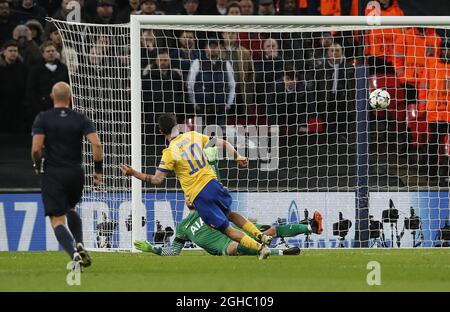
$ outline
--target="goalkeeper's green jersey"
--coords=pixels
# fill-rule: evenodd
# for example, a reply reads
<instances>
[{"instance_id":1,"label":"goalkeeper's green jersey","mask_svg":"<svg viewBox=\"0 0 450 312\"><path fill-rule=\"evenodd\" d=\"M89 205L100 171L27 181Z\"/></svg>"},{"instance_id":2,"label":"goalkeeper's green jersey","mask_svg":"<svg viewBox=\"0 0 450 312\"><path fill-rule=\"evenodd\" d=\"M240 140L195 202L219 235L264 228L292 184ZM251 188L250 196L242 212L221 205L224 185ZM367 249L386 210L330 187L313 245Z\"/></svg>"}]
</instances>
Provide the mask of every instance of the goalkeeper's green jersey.
<instances>
[{"instance_id":1,"label":"goalkeeper's green jersey","mask_svg":"<svg viewBox=\"0 0 450 312\"><path fill-rule=\"evenodd\" d=\"M182 240L189 240L195 244L202 248L210 254L215 255L227 255L226 251L229 245L232 241L230 238L221 232L213 229L203 222L197 211L192 211L189 215L184 218L178 225L176 229L176 237Z\"/></svg>"}]
</instances>

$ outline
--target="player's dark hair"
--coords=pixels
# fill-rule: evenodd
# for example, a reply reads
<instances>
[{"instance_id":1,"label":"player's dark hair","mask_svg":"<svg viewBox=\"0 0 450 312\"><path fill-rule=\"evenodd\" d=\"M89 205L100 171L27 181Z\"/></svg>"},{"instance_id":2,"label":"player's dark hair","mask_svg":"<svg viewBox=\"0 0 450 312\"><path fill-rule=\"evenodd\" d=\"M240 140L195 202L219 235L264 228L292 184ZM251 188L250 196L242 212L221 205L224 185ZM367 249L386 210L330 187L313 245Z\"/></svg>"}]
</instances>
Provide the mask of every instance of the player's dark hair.
<instances>
[{"instance_id":1,"label":"player's dark hair","mask_svg":"<svg viewBox=\"0 0 450 312\"><path fill-rule=\"evenodd\" d=\"M164 135L171 134L173 128L177 126L177 122L176 117L173 113L166 113L159 116L158 121L159 127L161 131Z\"/></svg>"}]
</instances>

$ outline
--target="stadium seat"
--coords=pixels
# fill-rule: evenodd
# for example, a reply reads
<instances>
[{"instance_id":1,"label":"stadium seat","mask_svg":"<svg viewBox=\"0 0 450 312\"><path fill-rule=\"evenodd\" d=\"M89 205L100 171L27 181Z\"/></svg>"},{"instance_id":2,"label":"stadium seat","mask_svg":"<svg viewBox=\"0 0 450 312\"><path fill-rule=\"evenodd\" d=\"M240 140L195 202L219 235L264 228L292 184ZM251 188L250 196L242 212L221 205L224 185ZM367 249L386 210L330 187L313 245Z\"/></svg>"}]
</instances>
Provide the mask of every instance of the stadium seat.
<instances>
[{"instance_id":1,"label":"stadium seat","mask_svg":"<svg viewBox=\"0 0 450 312\"><path fill-rule=\"evenodd\" d=\"M307 127L308 129L308 133L322 133L324 132L324 128L323 121L319 118L309 118Z\"/></svg>"},{"instance_id":2,"label":"stadium seat","mask_svg":"<svg viewBox=\"0 0 450 312\"><path fill-rule=\"evenodd\" d=\"M385 118L387 110L387 118L390 120L397 121L398 125L397 126L398 131L405 131L406 109L406 103L405 99L406 93L404 88L400 84L395 75L391 74L376 74L369 77L369 91L371 92L378 88L382 88L386 89L389 93L391 97L389 108L386 110L372 110L372 114L377 118Z\"/></svg>"},{"instance_id":3,"label":"stadium seat","mask_svg":"<svg viewBox=\"0 0 450 312\"><path fill-rule=\"evenodd\" d=\"M420 148L424 146L428 141L428 124L425 116L419 116L417 104L409 104L407 108L407 125L409 136L409 140L411 145L416 148Z\"/></svg>"}]
</instances>

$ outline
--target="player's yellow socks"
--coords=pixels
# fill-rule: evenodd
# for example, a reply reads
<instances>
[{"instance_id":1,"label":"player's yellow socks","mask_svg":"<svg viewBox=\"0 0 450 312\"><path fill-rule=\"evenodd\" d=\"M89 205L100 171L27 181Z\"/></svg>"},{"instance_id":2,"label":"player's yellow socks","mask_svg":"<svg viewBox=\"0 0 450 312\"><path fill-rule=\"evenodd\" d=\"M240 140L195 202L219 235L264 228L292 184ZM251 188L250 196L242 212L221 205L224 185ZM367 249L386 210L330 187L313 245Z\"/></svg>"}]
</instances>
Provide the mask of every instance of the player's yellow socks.
<instances>
[{"instance_id":1,"label":"player's yellow socks","mask_svg":"<svg viewBox=\"0 0 450 312\"><path fill-rule=\"evenodd\" d=\"M249 233L253 236L258 238L262 233L260 231L253 223L247 220L243 226L242 227L243 230Z\"/></svg>"},{"instance_id":2,"label":"player's yellow socks","mask_svg":"<svg viewBox=\"0 0 450 312\"><path fill-rule=\"evenodd\" d=\"M245 235L241 240L239 243L246 247L250 249L257 250L257 251L261 249L262 245L247 235Z\"/></svg>"}]
</instances>

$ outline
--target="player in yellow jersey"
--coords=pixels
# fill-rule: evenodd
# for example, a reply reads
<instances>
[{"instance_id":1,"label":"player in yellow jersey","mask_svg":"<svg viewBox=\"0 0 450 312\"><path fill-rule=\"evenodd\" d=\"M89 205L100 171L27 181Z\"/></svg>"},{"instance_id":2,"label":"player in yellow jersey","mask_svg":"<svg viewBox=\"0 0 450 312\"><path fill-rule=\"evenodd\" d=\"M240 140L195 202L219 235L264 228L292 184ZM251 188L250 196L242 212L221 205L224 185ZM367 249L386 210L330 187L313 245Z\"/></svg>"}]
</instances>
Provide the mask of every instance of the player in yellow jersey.
<instances>
[{"instance_id":1,"label":"player in yellow jersey","mask_svg":"<svg viewBox=\"0 0 450 312\"><path fill-rule=\"evenodd\" d=\"M175 172L183 190L187 201L195 206L200 216L206 224L222 232L235 241L248 248L257 250L260 259L266 259L271 253L270 249L264 245L270 244L272 237L264 234L252 223L239 214L231 211L232 198L227 189L218 181L214 172L206 159L203 150L209 141L209 137L194 131L183 133L178 133L175 115L171 114L162 114L158 120L160 131L169 142L168 148L164 149L161 161L154 175L148 175L137 171L128 165L124 164L119 165L123 173L154 185L160 185L164 180L169 172ZM227 140L217 139L216 145L224 147L227 152L232 154L240 167L246 167L248 163L247 159L239 154ZM229 221L233 222L235 225L253 235L260 242L256 241L248 235L230 225Z\"/></svg>"}]
</instances>

